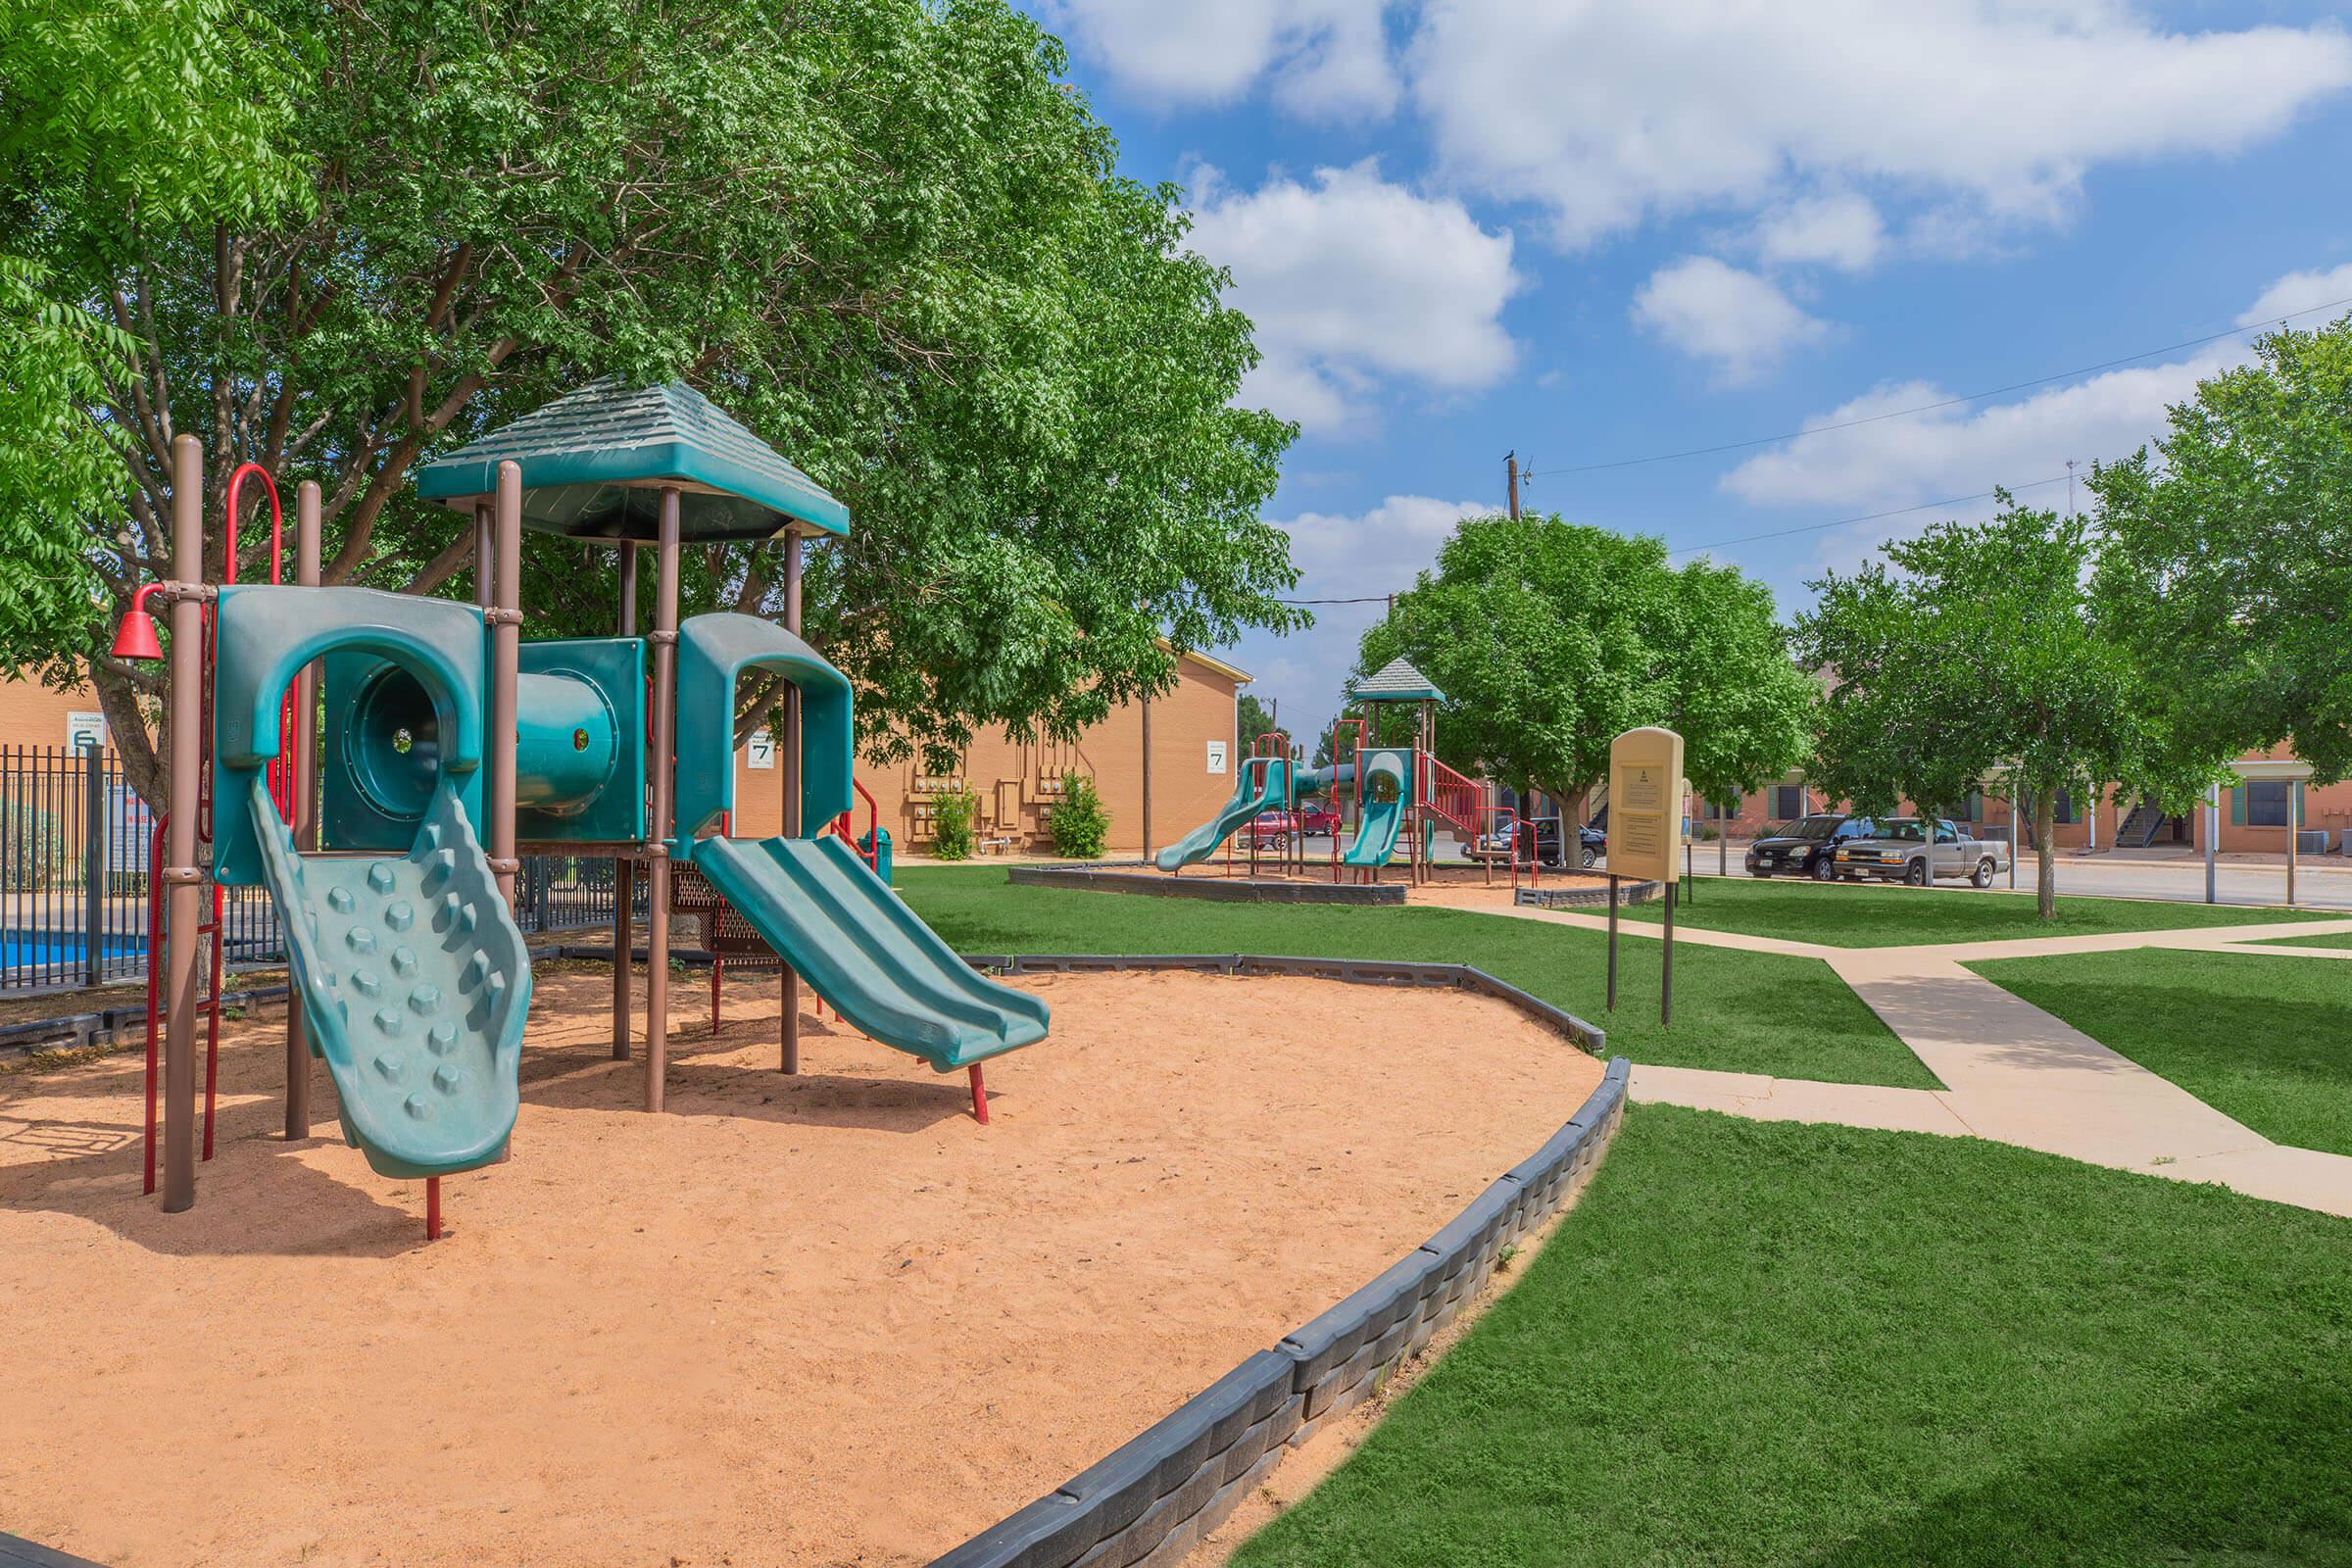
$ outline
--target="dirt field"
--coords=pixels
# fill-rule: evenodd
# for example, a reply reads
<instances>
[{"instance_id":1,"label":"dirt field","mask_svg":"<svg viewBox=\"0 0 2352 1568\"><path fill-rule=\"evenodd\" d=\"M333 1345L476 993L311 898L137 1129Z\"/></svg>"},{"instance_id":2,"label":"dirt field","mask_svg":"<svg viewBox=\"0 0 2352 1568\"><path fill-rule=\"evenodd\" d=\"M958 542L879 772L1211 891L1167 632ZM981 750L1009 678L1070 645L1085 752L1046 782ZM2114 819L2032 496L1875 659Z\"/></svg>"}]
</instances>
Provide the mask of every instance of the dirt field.
<instances>
[{"instance_id":1,"label":"dirt field","mask_svg":"<svg viewBox=\"0 0 2352 1568\"><path fill-rule=\"evenodd\" d=\"M678 985L669 1115L638 1112L639 1069L606 1057L608 975L560 973L541 980L513 1161L446 1182L449 1237L421 1242L421 1184L379 1179L336 1138L331 1088L318 1072L316 1139L291 1147L276 1136L281 1022L275 1009L230 1031L220 1157L200 1169L198 1207L170 1217L139 1193L138 1056L0 1077L0 1314L15 1343L0 1360L0 1527L123 1568L157 1565L917 1564L1058 1483L1410 1249L1569 1116L1599 1078L1600 1064L1491 1000L1302 980L1122 975L1033 979L1056 1009L1049 1042L989 1065L993 1127L973 1123L963 1080L807 1018L802 1078L775 1075L773 979L730 983L731 1027L711 1042L699 981Z\"/></svg>"}]
</instances>

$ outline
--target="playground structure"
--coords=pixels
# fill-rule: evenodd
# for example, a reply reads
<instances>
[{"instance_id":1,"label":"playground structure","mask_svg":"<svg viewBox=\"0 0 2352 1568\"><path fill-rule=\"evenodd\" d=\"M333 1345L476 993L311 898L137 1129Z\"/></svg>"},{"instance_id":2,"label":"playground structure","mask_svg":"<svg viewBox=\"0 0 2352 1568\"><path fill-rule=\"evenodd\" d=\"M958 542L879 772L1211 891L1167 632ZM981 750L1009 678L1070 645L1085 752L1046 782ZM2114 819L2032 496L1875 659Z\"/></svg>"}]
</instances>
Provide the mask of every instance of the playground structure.
<instances>
[{"instance_id":1,"label":"playground structure","mask_svg":"<svg viewBox=\"0 0 2352 1568\"><path fill-rule=\"evenodd\" d=\"M204 1158L211 1156L221 958L215 943L209 992L199 997L198 939L218 927L220 888L258 884L268 890L284 934L294 1002L287 1008L284 1127L289 1140L308 1137L310 1059L323 1059L335 1083L345 1137L375 1171L426 1180L426 1235L439 1234L440 1178L503 1159L517 1110L518 1063L531 997L530 956L511 912L519 845L616 861L612 1055L630 1054L632 880L642 865L650 881L644 1106L664 1108L673 861L690 865L772 950L781 965L781 1071L798 1072L798 982L871 1038L925 1059L937 1071L966 1070L976 1117L986 1120L980 1062L1044 1038L1045 1004L968 967L906 908L851 841L853 696L847 678L799 637L804 541L847 532L847 509L700 395L681 385L637 389L598 382L419 470L418 493L472 515L475 604L318 584L320 491L305 482L298 497L298 585L284 586L276 486L254 465L231 475L219 584L205 582L202 446L186 435L173 444L172 579L141 587L116 640L118 658L161 658L147 605L159 595L172 606L168 713L171 799L175 808L157 823L148 1065L148 1191L155 1191L157 1022L162 1019L163 1207L176 1213L194 1204L196 1018L208 1020ZM620 553L616 636L522 642L519 540L523 527L612 546ZM678 621L679 555L686 544L783 539L786 624L717 612ZM761 669L784 681L784 832L759 842L732 839L739 679ZM272 503L271 583L237 584L234 510L245 478L259 475ZM656 552L653 627L637 636L637 553Z\"/></svg>"},{"instance_id":2,"label":"playground structure","mask_svg":"<svg viewBox=\"0 0 2352 1568\"><path fill-rule=\"evenodd\" d=\"M1328 795L1337 805L1341 788L1351 787L1356 833L1343 851L1339 831L1333 832L1330 870L1335 885L1349 877L1374 885L1403 846L1409 882L1421 886L1433 879L1433 837L1441 823L1474 843L1483 821L1509 820L1512 846L1519 844L1520 825L1510 808L1494 806L1488 787L1447 767L1435 757L1435 709L1445 695L1401 658L1356 685L1353 695L1365 710L1360 717L1340 716L1332 727L1329 765L1302 770L1293 761L1290 736L1278 729L1258 736L1240 770L1234 794L1215 815L1155 856L1157 868L1172 875L1208 858L1225 845L1231 873L1231 838L1270 811L1297 812L1301 798ZM1381 707L1410 704L1414 711L1414 741L1408 746L1372 745ZM1303 835L1293 832L1284 847L1300 873L1304 870ZM1258 847L1253 833L1249 840L1250 865L1254 876ZM1342 738L1352 729L1352 748ZM1516 878L1516 853L1508 857Z\"/></svg>"}]
</instances>

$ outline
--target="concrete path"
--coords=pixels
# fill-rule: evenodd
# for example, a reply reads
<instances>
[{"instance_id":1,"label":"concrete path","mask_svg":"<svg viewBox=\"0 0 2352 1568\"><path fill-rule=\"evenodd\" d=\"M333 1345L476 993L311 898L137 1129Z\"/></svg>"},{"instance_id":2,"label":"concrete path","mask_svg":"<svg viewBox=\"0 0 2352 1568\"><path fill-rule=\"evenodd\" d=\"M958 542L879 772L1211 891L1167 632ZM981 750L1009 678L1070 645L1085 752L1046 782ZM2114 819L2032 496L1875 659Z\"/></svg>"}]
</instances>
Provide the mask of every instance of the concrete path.
<instances>
[{"instance_id":1,"label":"concrete path","mask_svg":"<svg viewBox=\"0 0 2352 1568\"><path fill-rule=\"evenodd\" d=\"M2248 952L2294 957L2352 958L2352 950L2265 946L2261 938L2352 931L2351 920L2253 923L2232 927L1854 949L1686 927L1676 936L1698 945L1815 958L1827 963L1944 1085L1935 1091L1839 1084L1689 1068L1636 1065L1630 1087L1636 1101L1681 1104L1752 1117L1985 1138L2103 1165L2186 1181L2217 1182L2255 1197L2352 1218L2352 1157L2277 1145L2185 1091L1971 970L1970 961L2148 948ZM1513 906L1487 912L1605 930L1606 917ZM1620 932L1657 938L1658 926L1622 921Z\"/></svg>"}]
</instances>

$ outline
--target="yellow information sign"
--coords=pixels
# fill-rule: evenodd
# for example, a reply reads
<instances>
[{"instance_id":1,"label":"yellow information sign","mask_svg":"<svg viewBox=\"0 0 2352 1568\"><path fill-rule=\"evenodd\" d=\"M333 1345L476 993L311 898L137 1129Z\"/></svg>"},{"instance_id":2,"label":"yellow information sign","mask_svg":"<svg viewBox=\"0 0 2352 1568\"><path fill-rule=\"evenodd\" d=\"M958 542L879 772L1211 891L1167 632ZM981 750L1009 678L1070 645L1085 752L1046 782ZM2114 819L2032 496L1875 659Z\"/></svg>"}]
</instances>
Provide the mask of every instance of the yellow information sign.
<instances>
[{"instance_id":1,"label":"yellow information sign","mask_svg":"<svg viewBox=\"0 0 2352 1568\"><path fill-rule=\"evenodd\" d=\"M1633 729L1616 736L1610 751L1610 790L1606 838L1607 870L1616 876L1672 883L1680 874L1684 743L1677 732L1654 726Z\"/></svg>"}]
</instances>

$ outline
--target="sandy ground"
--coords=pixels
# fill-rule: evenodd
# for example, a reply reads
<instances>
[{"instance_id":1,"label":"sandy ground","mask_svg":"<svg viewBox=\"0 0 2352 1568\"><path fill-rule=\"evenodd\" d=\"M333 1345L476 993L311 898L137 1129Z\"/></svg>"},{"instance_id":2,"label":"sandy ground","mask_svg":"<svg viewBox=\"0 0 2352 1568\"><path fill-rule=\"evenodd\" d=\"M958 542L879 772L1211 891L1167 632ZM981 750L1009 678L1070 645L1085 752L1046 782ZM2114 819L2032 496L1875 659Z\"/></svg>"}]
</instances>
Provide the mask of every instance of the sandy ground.
<instances>
[{"instance_id":1,"label":"sandy ground","mask_svg":"<svg viewBox=\"0 0 2352 1568\"><path fill-rule=\"evenodd\" d=\"M378 1179L334 1135L331 1089L318 1073L317 1139L291 1147L278 1138L279 1015L235 1026L223 1060L223 1138L191 1213L168 1217L139 1193L137 1055L0 1077L0 1314L17 1342L0 1361L0 1527L125 1568L160 1564L917 1564L1071 1475L1411 1248L1575 1111L1601 1065L1497 1003L1454 993L1395 991L1307 980L1125 975L1029 980L1056 1008L1051 1040L990 1066L993 1127L971 1120L963 1081L808 1018L803 1078L775 1075L773 977L730 982L732 1024L711 1042L701 983L679 984L668 1116L639 1113L640 1071L604 1055L606 974L551 974L540 985L514 1160L447 1183L450 1236L421 1242L421 1184Z\"/></svg>"}]
</instances>

